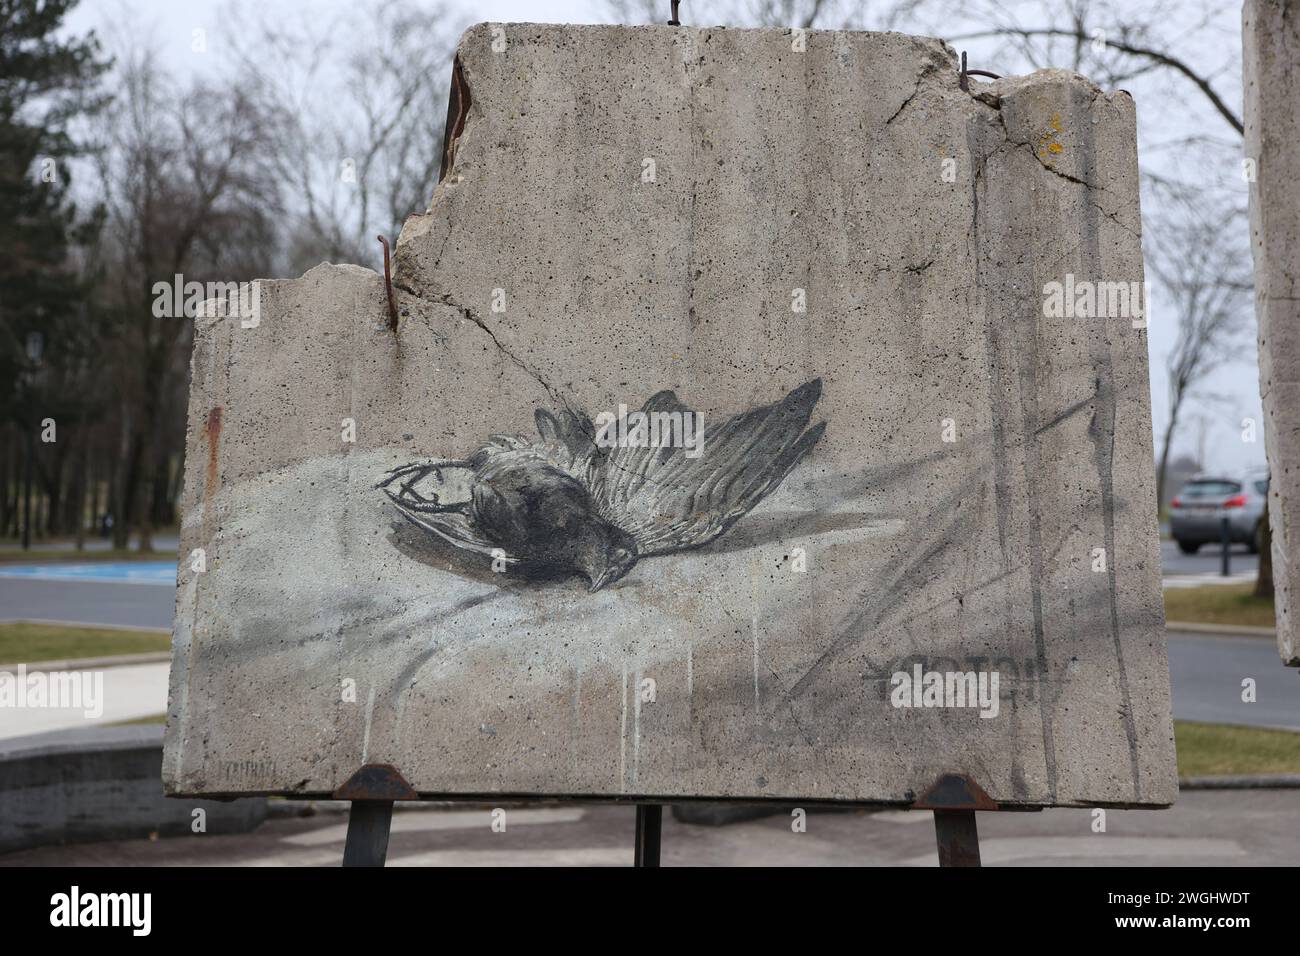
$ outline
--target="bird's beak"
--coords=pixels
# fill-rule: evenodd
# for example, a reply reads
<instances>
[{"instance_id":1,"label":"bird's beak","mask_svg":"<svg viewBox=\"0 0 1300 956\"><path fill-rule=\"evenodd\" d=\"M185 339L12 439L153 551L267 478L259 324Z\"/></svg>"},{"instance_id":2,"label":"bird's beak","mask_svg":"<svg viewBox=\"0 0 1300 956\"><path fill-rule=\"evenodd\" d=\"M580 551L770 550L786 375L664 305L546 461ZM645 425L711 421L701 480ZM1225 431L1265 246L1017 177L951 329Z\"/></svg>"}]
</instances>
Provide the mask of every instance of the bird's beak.
<instances>
[{"instance_id":1,"label":"bird's beak","mask_svg":"<svg viewBox=\"0 0 1300 956\"><path fill-rule=\"evenodd\" d=\"M591 583L589 589L589 593L593 593L601 589L606 585L619 576L619 569L615 567L611 566L600 573Z\"/></svg>"}]
</instances>

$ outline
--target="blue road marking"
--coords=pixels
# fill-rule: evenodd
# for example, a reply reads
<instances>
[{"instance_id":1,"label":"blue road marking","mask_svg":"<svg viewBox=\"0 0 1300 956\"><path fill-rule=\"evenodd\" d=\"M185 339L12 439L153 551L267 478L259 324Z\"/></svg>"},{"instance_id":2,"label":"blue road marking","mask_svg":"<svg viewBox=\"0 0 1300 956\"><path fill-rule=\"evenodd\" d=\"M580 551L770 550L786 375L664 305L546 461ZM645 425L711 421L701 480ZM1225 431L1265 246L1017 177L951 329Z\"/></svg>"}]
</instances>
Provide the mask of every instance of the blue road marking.
<instances>
[{"instance_id":1,"label":"blue road marking","mask_svg":"<svg viewBox=\"0 0 1300 956\"><path fill-rule=\"evenodd\" d=\"M105 562L93 563L0 566L0 577L34 580L138 583L174 586L176 582L176 564L172 562Z\"/></svg>"}]
</instances>

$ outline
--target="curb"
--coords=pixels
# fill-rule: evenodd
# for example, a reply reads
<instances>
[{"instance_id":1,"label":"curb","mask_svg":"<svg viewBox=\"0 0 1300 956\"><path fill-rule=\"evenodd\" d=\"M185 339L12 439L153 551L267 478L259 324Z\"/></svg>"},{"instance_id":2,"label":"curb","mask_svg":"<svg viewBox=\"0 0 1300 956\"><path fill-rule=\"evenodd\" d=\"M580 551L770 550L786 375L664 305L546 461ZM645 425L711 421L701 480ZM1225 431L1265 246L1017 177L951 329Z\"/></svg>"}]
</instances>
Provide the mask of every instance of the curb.
<instances>
[{"instance_id":1,"label":"curb","mask_svg":"<svg viewBox=\"0 0 1300 956\"><path fill-rule=\"evenodd\" d=\"M266 818L267 798L257 797L228 801L189 798L182 800L165 798L161 787L163 727L154 726L86 727L71 731L58 730L0 740L0 854L50 845L191 835L193 810L204 809L208 834L246 833L256 828Z\"/></svg>"},{"instance_id":2,"label":"curb","mask_svg":"<svg viewBox=\"0 0 1300 956\"><path fill-rule=\"evenodd\" d=\"M1179 790L1229 790L1252 789L1300 789L1300 774L1266 774L1264 775L1241 775L1179 778Z\"/></svg>"},{"instance_id":3,"label":"curb","mask_svg":"<svg viewBox=\"0 0 1300 956\"><path fill-rule=\"evenodd\" d=\"M1171 621L1166 623L1166 631L1175 633L1198 634L1210 634L1266 638L1276 640L1276 629L1272 628L1240 625L1226 625Z\"/></svg>"},{"instance_id":4,"label":"curb","mask_svg":"<svg viewBox=\"0 0 1300 956\"><path fill-rule=\"evenodd\" d=\"M114 667L166 662L171 660L170 650L136 654L63 660L55 660L35 662L14 662L0 665L0 669L8 669L22 666L29 672L73 671L80 670L105 669Z\"/></svg>"}]
</instances>

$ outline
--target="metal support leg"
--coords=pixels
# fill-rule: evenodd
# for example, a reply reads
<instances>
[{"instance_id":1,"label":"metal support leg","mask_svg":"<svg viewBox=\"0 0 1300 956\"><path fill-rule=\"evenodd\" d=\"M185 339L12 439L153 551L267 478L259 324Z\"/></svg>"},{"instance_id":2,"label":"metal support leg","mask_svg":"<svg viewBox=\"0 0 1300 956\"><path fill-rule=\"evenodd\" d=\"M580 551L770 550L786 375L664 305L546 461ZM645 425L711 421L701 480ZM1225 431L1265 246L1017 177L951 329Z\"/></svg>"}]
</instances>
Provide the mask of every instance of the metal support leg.
<instances>
[{"instance_id":1,"label":"metal support leg","mask_svg":"<svg viewBox=\"0 0 1300 956\"><path fill-rule=\"evenodd\" d=\"M343 867L381 867L385 865L393 808L393 800L355 800L351 803L343 862Z\"/></svg>"},{"instance_id":2,"label":"metal support leg","mask_svg":"<svg viewBox=\"0 0 1300 956\"><path fill-rule=\"evenodd\" d=\"M1225 517L1221 519L1221 575L1224 577L1230 577L1230 548L1231 548L1229 519Z\"/></svg>"},{"instance_id":3,"label":"metal support leg","mask_svg":"<svg viewBox=\"0 0 1300 956\"><path fill-rule=\"evenodd\" d=\"M662 805L636 805L636 828L634 858L634 866L659 868L660 864L660 855L662 820Z\"/></svg>"},{"instance_id":4,"label":"metal support leg","mask_svg":"<svg viewBox=\"0 0 1300 956\"><path fill-rule=\"evenodd\" d=\"M968 810L933 810L940 867L981 867L975 811Z\"/></svg>"}]
</instances>

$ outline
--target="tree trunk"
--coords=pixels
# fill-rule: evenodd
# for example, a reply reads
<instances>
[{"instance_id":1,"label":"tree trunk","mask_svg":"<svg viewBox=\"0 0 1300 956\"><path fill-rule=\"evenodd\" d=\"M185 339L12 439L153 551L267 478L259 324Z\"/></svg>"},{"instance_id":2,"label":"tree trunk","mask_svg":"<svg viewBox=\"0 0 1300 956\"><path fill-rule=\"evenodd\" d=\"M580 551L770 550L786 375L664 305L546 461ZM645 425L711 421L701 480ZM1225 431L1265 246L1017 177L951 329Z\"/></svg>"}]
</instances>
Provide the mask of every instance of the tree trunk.
<instances>
[{"instance_id":1,"label":"tree trunk","mask_svg":"<svg viewBox=\"0 0 1300 956\"><path fill-rule=\"evenodd\" d=\"M16 489L18 484L17 447L12 435L6 427L5 434L7 453L0 481L4 484L0 491L0 536L9 537L12 526L15 537L17 532L13 519L16 512Z\"/></svg>"},{"instance_id":2,"label":"tree trunk","mask_svg":"<svg viewBox=\"0 0 1300 956\"><path fill-rule=\"evenodd\" d=\"M1165 506L1165 490L1167 466L1172 444L1172 437L1176 426L1177 406L1171 408L1170 418L1164 434L1163 446L1157 469L1157 512Z\"/></svg>"},{"instance_id":3,"label":"tree trunk","mask_svg":"<svg viewBox=\"0 0 1300 956\"><path fill-rule=\"evenodd\" d=\"M139 437L132 432L127 442L128 452L121 467L117 485L117 497L114 504L115 520L113 531L114 548L124 549L129 546L130 530L139 495L141 450Z\"/></svg>"},{"instance_id":4,"label":"tree trunk","mask_svg":"<svg viewBox=\"0 0 1300 956\"><path fill-rule=\"evenodd\" d=\"M1274 596L1274 584L1272 570L1271 545L1271 526L1267 506L1261 518L1260 529L1260 547L1257 578L1254 589L1254 596L1258 598L1272 600Z\"/></svg>"},{"instance_id":5,"label":"tree trunk","mask_svg":"<svg viewBox=\"0 0 1300 956\"><path fill-rule=\"evenodd\" d=\"M44 536L51 537L58 535L61 531L60 524L64 471L64 456L58 447L51 448L42 442L36 460L45 500L41 526Z\"/></svg>"},{"instance_id":6,"label":"tree trunk","mask_svg":"<svg viewBox=\"0 0 1300 956\"><path fill-rule=\"evenodd\" d=\"M88 452L88 436L83 436L76 471L75 492L74 497L76 505L73 517L75 532L75 543L77 551L83 551L85 546L86 518L86 505L88 494L90 459Z\"/></svg>"},{"instance_id":7,"label":"tree trunk","mask_svg":"<svg viewBox=\"0 0 1300 956\"><path fill-rule=\"evenodd\" d=\"M91 494L91 517L92 527L97 534L101 517L107 506L107 500L106 496L107 486L103 479L103 474L97 462L92 475Z\"/></svg>"},{"instance_id":8,"label":"tree trunk","mask_svg":"<svg viewBox=\"0 0 1300 956\"><path fill-rule=\"evenodd\" d=\"M156 528L166 527L172 523L172 505L169 497L171 485L169 456L164 452L159 455L155 465L152 491L151 512L152 525Z\"/></svg>"}]
</instances>

